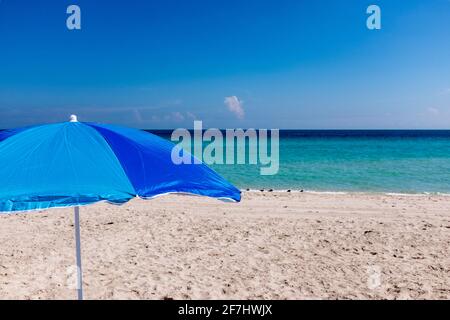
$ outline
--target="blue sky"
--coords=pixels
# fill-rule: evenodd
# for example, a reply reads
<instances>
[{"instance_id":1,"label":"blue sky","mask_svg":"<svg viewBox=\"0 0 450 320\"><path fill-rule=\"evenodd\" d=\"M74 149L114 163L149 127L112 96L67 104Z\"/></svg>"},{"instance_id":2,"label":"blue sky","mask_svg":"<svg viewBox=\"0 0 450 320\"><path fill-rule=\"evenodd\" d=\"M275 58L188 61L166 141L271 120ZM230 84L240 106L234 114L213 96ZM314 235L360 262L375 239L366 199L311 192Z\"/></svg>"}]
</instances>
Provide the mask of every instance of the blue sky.
<instances>
[{"instance_id":1,"label":"blue sky","mask_svg":"<svg viewBox=\"0 0 450 320\"><path fill-rule=\"evenodd\" d=\"M0 127L5 128L45 122L65 121L71 113L76 113L81 120L115 123L143 128L193 127L193 119L203 120L206 127L232 128L237 127L321 129L394 128L450 128L450 0L376 0L316 1L210 0L108 1L98 0L44 1L0 0ZM380 5L382 17L382 30L366 29L366 8L371 4ZM69 31L66 27L66 9L71 3L81 7L81 30Z\"/></svg>"}]
</instances>

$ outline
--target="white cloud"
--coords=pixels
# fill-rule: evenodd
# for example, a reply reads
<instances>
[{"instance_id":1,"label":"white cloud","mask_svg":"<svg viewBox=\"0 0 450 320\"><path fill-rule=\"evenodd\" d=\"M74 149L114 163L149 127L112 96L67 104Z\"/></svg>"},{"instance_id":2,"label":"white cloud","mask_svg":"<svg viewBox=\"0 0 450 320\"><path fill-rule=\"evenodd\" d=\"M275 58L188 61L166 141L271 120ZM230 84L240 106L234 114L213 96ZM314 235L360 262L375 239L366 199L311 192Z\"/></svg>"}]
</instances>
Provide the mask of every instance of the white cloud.
<instances>
[{"instance_id":1,"label":"white cloud","mask_svg":"<svg viewBox=\"0 0 450 320\"><path fill-rule=\"evenodd\" d=\"M440 112L439 109L433 107L429 107L427 110L428 113L432 115L439 115Z\"/></svg>"},{"instance_id":2,"label":"white cloud","mask_svg":"<svg viewBox=\"0 0 450 320\"><path fill-rule=\"evenodd\" d=\"M228 97L225 97L225 98L224 102L227 107L229 111L236 115L237 119L243 119L245 115L245 113L243 107L243 101L239 100L240 99L236 96L232 96Z\"/></svg>"},{"instance_id":3,"label":"white cloud","mask_svg":"<svg viewBox=\"0 0 450 320\"><path fill-rule=\"evenodd\" d=\"M143 118L141 112L138 108L133 108L135 109L132 109L133 114L136 122L139 124L143 122Z\"/></svg>"},{"instance_id":4,"label":"white cloud","mask_svg":"<svg viewBox=\"0 0 450 320\"><path fill-rule=\"evenodd\" d=\"M154 115L153 114L150 118L152 122L159 122L160 120L160 118L158 116Z\"/></svg>"},{"instance_id":5,"label":"white cloud","mask_svg":"<svg viewBox=\"0 0 450 320\"><path fill-rule=\"evenodd\" d=\"M190 112L187 112L186 114L188 118L192 120L196 120L197 116L196 118L196 115Z\"/></svg>"},{"instance_id":6,"label":"white cloud","mask_svg":"<svg viewBox=\"0 0 450 320\"><path fill-rule=\"evenodd\" d=\"M177 122L181 122L185 120L185 116L180 112L176 111L177 112L173 112L168 115L165 116L165 120L170 121Z\"/></svg>"},{"instance_id":7,"label":"white cloud","mask_svg":"<svg viewBox=\"0 0 450 320\"><path fill-rule=\"evenodd\" d=\"M183 100L179 99L172 99L174 100L167 101L167 103L166 104L170 106L178 106L183 104Z\"/></svg>"},{"instance_id":8,"label":"white cloud","mask_svg":"<svg viewBox=\"0 0 450 320\"><path fill-rule=\"evenodd\" d=\"M439 95L441 96L450 95L450 87L448 88L446 88L439 91L438 94Z\"/></svg>"}]
</instances>

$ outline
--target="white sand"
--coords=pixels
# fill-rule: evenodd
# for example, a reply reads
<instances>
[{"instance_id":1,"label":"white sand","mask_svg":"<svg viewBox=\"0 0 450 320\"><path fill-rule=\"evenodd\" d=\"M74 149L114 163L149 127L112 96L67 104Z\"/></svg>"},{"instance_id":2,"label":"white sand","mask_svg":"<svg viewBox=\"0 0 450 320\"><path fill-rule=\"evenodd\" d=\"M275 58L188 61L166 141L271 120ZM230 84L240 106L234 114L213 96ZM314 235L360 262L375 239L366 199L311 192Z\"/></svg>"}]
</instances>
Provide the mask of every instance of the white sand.
<instances>
[{"instance_id":1,"label":"white sand","mask_svg":"<svg viewBox=\"0 0 450 320\"><path fill-rule=\"evenodd\" d=\"M450 299L450 198L445 196L421 196L342 194L272 193L250 192L245 194L240 204L224 203L212 199L171 195L148 201L136 200L120 207L102 204L81 208L81 216L85 295L86 299L160 299L165 298L186 299L299 299L372 298L401 299L415 298L426 299ZM0 216L0 299L71 299L77 297L73 287L75 258L73 222L73 209L54 209L42 212Z\"/></svg>"}]
</instances>

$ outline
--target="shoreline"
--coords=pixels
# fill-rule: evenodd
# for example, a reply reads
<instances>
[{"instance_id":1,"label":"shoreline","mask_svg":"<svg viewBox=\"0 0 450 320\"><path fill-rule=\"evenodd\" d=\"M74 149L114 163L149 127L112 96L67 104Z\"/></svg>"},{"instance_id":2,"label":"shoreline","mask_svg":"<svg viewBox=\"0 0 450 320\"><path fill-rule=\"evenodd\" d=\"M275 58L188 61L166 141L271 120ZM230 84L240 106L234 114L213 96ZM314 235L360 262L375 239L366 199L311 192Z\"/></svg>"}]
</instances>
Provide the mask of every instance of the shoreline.
<instances>
[{"instance_id":1,"label":"shoreline","mask_svg":"<svg viewBox=\"0 0 450 320\"><path fill-rule=\"evenodd\" d=\"M241 192L260 193L264 192L271 193L291 193L295 194L297 193L314 194L347 195L375 195L398 196L450 196L450 192L429 192L425 191L421 192L406 192L374 191L322 191L302 189L279 189L263 188L259 189L245 188L240 188Z\"/></svg>"}]
</instances>

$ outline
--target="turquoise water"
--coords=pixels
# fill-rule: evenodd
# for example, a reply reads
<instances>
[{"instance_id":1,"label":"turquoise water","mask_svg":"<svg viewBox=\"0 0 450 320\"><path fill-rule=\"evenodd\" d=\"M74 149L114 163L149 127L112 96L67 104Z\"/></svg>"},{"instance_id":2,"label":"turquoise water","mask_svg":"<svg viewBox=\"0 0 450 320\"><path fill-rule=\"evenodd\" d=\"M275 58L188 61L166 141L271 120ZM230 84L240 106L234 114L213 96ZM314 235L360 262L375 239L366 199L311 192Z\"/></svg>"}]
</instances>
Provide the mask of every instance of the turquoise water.
<instances>
[{"instance_id":1,"label":"turquoise water","mask_svg":"<svg viewBox=\"0 0 450 320\"><path fill-rule=\"evenodd\" d=\"M343 191L413 193L434 192L450 193L450 131L298 131L281 131L280 136L280 161L278 174L271 176L261 176L258 165L212 165L211 167L239 188L258 189L262 188L285 189L300 189L316 191Z\"/></svg>"}]
</instances>

